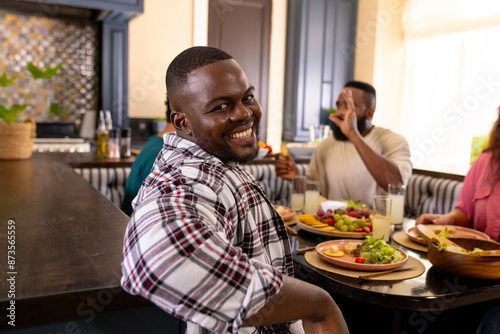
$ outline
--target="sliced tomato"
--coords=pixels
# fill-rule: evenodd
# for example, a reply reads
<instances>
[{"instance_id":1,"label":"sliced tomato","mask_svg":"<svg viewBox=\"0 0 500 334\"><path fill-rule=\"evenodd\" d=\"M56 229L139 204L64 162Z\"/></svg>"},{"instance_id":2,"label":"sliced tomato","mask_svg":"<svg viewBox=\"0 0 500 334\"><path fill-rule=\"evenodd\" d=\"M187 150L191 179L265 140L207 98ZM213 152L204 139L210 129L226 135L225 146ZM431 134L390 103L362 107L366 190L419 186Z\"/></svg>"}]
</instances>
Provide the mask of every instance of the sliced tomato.
<instances>
[{"instance_id":1,"label":"sliced tomato","mask_svg":"<svg viewBox=\"0 0 500 334\"><path fill-rule=\"evenodd\" d=\"M357 232L363 232L363 228L361 227L357 227L359 228L355 228L354 231Z\"/></svg>"},{"instance_id":2,"label":"sliced tomato","mask_svg":"<svg viewBox=\"0 0 500 334\"><path fill-rule=\"evenodd\" d=\"M355 263L359 263L364 264L365 262L365 258L363 257L356 257L355 259Z\"/></svg>"},{"instance_id":3,"label":"sliced tomato","mask_svg":"<svg viewBox=\"0 0 500 334\"><path fill-rule=\"evenodd\" d=\"M365 232L369 232L367 233L371 232L371 227L369 226L365 226L362 228Z\"/></svg>"},{"instance_id":4,"label":"sliced tomato","mask_svg":"<svg viewBox=\"0 0 500 334\"><path fill-rule=\"evenodd\" d=\"M347 213L347 215L354 218L358 218L359 217L358 214L354 213L350 212L352 213Z\"/></svg>"}]
</instances>

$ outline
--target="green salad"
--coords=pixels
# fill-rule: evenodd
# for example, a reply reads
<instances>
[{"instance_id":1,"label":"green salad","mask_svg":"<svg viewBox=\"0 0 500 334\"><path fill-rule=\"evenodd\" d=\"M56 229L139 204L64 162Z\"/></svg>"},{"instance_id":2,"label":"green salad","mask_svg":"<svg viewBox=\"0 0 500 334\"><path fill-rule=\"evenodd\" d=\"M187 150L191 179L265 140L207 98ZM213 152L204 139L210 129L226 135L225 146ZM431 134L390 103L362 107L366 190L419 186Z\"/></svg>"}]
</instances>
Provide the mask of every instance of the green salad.
<instances>
[{"instance_id":1,"label":"green salad","mask_svg":"<svg viewBox=\"0 0 500 334\"><path fill-rule=\"evenodd\" d=\"M363 203L358 201L350 200L340 200L348 205L346 206L348 207L352 207L356 209L356 210L361 209L366 209L367 207L368 206Z\"/></svg>"},{"instance_id":2,"label":"green salad","mask_svg":"<svg viewBox=\"0 0 500 334\"><path fill-rule=\"evenodd\" d=\"M398 262L402 261L404 257L402 253L396 249L390 246L381 238L377 239L367 236L367 238L363 240L361 245L356 252L358 256L364 258L366 264L389 264Z\"/></svg>"},{"instance_id":3,"label":"green salad","mask_svg":"<svg viewBox=\"0 0 500 334\"><path fill-rule=\"evenodd\" d=\"M449 232L446 226L438 235L440 237L453 237L452 233Z\"/></svg>"}]
</instances>

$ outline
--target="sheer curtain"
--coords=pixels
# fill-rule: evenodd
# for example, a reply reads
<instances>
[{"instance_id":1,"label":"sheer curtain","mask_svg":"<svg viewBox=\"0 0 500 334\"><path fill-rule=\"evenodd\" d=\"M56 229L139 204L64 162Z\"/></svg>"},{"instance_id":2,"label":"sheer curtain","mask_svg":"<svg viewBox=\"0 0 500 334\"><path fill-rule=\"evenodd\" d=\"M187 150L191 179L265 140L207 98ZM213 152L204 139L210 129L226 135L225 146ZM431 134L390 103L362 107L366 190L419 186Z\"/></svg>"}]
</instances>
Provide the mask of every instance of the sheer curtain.
<instances>
[{"instance_id":1,"label":"sheer curtain","mask_svg":"<svg viewBox=\"0 0 500 334\"><path fill-rule=\"evenodd\" d=\"M498 42L500 34L500 1L478 0L449 1L409 0L405 5L404 27L406 52L403 85L402 112L402 128L411 148L414 168L424 169L461 174L465 174L470 166L470 153L472 136L487 135L498 113L496 108L500 105L500 46Z\"/></svg>"}]
</instances>

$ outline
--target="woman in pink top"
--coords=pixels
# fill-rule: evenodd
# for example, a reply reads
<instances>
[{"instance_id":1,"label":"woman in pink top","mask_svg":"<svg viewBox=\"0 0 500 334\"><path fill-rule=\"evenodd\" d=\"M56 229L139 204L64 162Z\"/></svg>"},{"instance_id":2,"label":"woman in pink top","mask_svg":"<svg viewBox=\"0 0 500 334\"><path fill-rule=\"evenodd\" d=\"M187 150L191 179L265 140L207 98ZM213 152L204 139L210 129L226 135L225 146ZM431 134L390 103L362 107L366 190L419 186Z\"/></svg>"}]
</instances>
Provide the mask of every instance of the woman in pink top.
<instances>
[{"instance_id":1,"label":"woman in pink top","mask_svg":"<svg viewBox=\"0 0 500 334\"><path fill-rule=\"evenodd\" d=\"M476 229L487 234L494 240L500 240L500 107L499 109L499 116L494 125L490 134L488 146L471 167L464 180L464 185L462 189L460 197L454 210L445 215L423 214L417 219L416 224L425 223L430 223L442 225L457 225Z\"/></svg>"}]
</instances>

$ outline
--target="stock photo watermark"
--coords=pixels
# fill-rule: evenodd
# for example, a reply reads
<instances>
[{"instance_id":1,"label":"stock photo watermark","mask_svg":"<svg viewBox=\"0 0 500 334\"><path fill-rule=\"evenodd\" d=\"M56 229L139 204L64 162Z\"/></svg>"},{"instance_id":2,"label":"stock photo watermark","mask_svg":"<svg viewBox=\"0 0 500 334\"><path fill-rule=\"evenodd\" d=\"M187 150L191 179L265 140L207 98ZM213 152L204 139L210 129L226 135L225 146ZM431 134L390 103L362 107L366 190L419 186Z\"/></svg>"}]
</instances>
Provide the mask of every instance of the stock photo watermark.
<instances>
[{"instance_id":1,"label":"stock photo watermark","mask_svg":"<svg viewBox=\"0 0 500 334\"><path fill-rule=\"evenodd\" d=\"M450 126L445 129L441 127L436 127L432 129L430 137L415 141L411 144L412 160L415 165L418 165L425 161L426 158L434 153L437 146L446 142L449 138L448 133L459 128L461 124L472 116L480 107L480 102L490 98L493 94L498 93L500 85L500 81L495 78L491 75L484 77L478 77L478 83L472 93L464 98L461 103L456 104L443 112L442 117L445 124Z\"/></svg>"},{"instance_id":2,"label":"stock photo watermark","mask_svg":"<svg viewBox=\"0 0 500 334\"><path fill-rule=\"evenodd\" d=\"M387 7L379 10L379 11L371 13L372 19L367 22L362 28L356 28L356 41L353 45L342 41L339 46L342 53L346 59L351 59L355 54L368 47L380 33L381 29L389 26L393 20L393 17L400 15L403 10L402 4L398 1L392 1L387 4Z\"/></svg>"},{"instance_id":3,"label":"stock photo watermark","mask_svg":"<svg viewBox=\"0 0 500 334\"><path fill-rule=\"evenodd\" d=\"M459 284L458 277L455 277L453 282L447 279L443 280L444 286L440 292L441 293L450 295L446 297L432 300L429 305L429 308L435 311L427 311L423 310L414 312L409 316L408 321L412 333L425 333L430 324L438 320L438 316L444 312L447 308L447 304L453 303L456 299L455 295L467 288L467 286ZM411 332L403 331L399 334L408 334Z\"/></svg>"},{"instance_id":4,"label":"stock photo watermark","mask_svg":"<svg viewBox=\"0 0 500 334\"><path fill-rule=\"evenodd\" d=\"M106 307L110 305L114 299L114 295L118 294L122 292L122 288L119 286L112 288L105 288L101 289L94 294L87 296L87 298L76 306L75 313L79 318L68 321L61 325L64 328L48 332L48 334L76 334L84 332L83 324L90 324L95 320L97 315L106 311ZM109 285L115 285L116 281L115 279L110 279ZM121 275L116 273L112 274L117 277L118 281Z\"/></svg>"},{"instance_id":5,"label":"stock photo watermark","mask_svg":"<svg viewBox=\"0 0 500 334\"><path fill-rule=\"evenodd\" d=\"M16 325L16 280L17 271L16 256L16 224L14 220L9 220L7 226L7 270L6 272L8 285L7 296L9 303L6 312L7 310L8 325L15 327Z\"/></svg>"}]
</instances>

